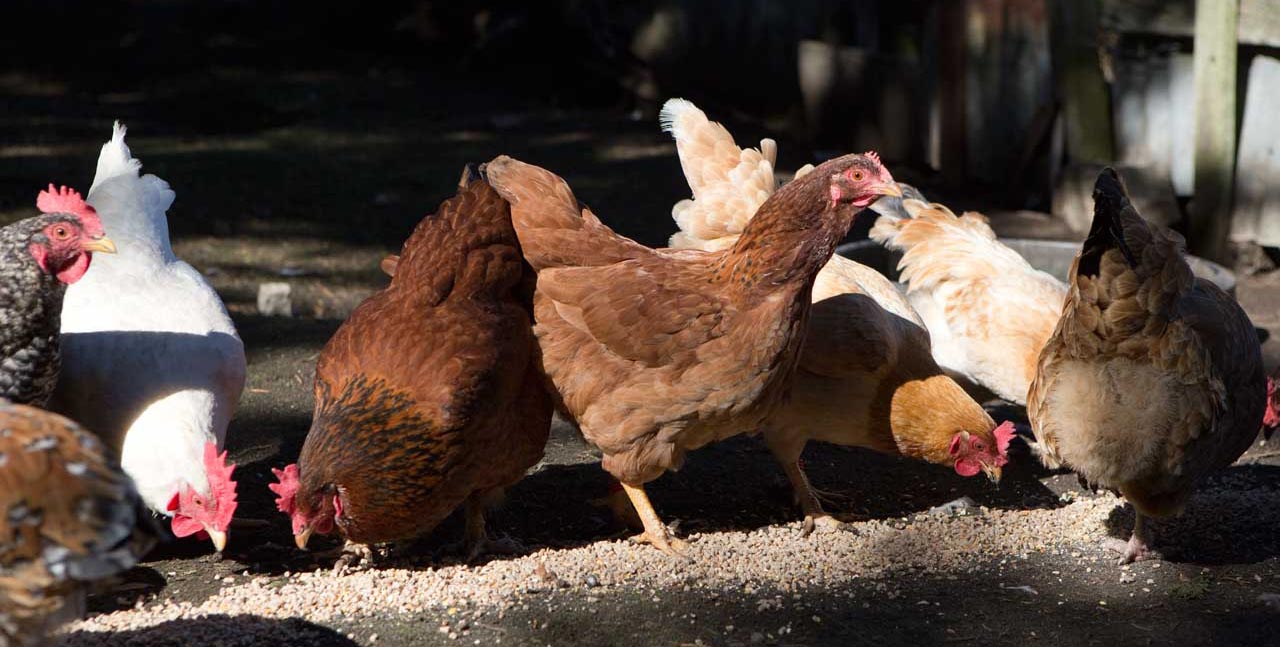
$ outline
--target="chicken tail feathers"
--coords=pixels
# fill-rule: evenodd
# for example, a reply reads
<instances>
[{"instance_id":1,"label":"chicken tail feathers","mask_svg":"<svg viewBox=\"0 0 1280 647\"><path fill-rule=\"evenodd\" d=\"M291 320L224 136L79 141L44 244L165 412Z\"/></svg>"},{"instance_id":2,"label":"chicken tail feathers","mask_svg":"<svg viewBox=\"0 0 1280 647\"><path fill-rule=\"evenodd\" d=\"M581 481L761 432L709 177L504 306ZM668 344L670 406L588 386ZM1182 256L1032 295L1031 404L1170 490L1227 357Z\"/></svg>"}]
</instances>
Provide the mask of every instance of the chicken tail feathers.
<instances>
[{"instance_id":1,"label":"chicken tail feathers","mask_svg":"<svg viewBox=\"0 0 1280 647\"><path fill-rule=\"evenodd\" d=\"M1138 261L1125 236L1124 218L1138 217L1128 198L1127 190L1118 174L1108 166L1099 175L1093 191L1094 207L1094 216L1088 236L1083 244L1077 274L1088 276L1097 276L1103 253L1110 249L1119 249L1129 266L1137 268Z\"/></svg>"},{"instance_id":2,"label":"chicken tail feathers","mask_svg":"<svg viewBox=\"0 0 1280 647\"><path fill-rule=\"evenodd\" d=\"M510 205L512 221L527 261L536 270L554 267L607 265L648 253L647 248L614 232L602 223L591 211L580 204L570 188L562 178L542 168L503 155L480 167L479 172Z\"/></svg>"}]
</instances>

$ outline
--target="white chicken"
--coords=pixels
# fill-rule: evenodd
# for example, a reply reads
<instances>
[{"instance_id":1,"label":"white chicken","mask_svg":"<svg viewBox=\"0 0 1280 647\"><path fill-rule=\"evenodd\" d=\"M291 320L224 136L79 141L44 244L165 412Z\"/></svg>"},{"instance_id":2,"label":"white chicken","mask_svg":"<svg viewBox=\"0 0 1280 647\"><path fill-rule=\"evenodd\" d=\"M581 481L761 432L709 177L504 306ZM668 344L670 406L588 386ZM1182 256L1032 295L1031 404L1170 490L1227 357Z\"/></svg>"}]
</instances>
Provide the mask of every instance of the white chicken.
<instances>
[{"instance_id":1,"label":"white chicken","mask_svg":"<svg viewBox=\"0 0 1280 647\"><path fill-rule=\"evenodd\" d=\"M922 194L902 184L905 200L882 199L870 208L882 214L868 235L888 248L904 252L899 267L911 303L929 329L935 361L946 370L981 385L1007 401L1025 406L1028 389L1035 374L1040 352L1056 326L1068 287L1052 276L1031 266L1021 255L999 241L983 215L969 212L957 216L944 205L924 202Z\"/></svg>"},{"instance_id":2,"label":"white chicken","mask_svg":"<svg viewBox=\"0 0 1280 647\"><path fill-rule=\"evenodd\" d=\"M170 245L166 212L176 196L167 183L154 175L140 176L140 165L124 142L125 128L117 122L112 139L102 147L93 184L87 197L116 243L119 252L107 262L97 260L83 279L67 291L62 314L63 367L51 407L97 431L120 452L122 468L132 477L145 504L156 513L171 517L175 536L208 535L221 551L236 504L236 489L225 452L219 453L245 381L245 357L242 343L220 297L196 270L176 257Z\"/></svg>"}]
</instances>

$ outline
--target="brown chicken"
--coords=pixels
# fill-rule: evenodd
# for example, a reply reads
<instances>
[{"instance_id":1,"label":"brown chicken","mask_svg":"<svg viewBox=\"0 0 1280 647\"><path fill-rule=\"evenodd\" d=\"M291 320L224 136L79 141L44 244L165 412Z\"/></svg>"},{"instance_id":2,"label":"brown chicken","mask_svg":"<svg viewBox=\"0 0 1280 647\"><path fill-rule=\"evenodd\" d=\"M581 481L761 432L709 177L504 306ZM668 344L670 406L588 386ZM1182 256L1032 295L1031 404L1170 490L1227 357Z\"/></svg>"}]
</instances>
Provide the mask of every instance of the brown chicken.
<instances>
[{"instance_id":1,"label":"brown chicken","mask_svg":"<svg viewBox=\"0 0 1280 647\"><path fill-rule=\"evenodd\" d=\"M39 645L49 631L83 614L87 585L131 568L154 543L155 529L129 478L106 455L106 450L97 438L66 418L31 407L0 401L0 509L6 512L0 516L0 646Z\"/></svg>"},{"instance_id":2,"label":"brown chicken","mask_svg":"<svg viewBox=\"0 0 1280 647\"><path fill-rule=\"evenodd\" d=\"M1153 556L1147 518L1180 514L1196 483L1213 470L1228 466L1252 444L1263 417L1266 383L1257 335L1243 309L1227 294L1208 281L1194 277L1184 257L1185 243L1179 234L1147 223L1133 208L1118 174L1106 168L1096 181L1094 218L1090 232L1071 268L1071 283L1060 321L1042 353L1028 399L1028 411L1043 462L1050 467L1067 466L1092 483L1117 490L1135 507L1135 526L1130 540L1122 548L1122 564Z\"/></svg>"},{"instance_id":3,"label":"brown chicken","mask_svg":"<svg viewBox=\"0 0 1280 647\"><path fill-rule=\"evenodd\" d=\"M732 247L716 252L653 250L614 233L578 202L564 180L545 170L502 156L485 166L488 179L511 204L512 220L528 261L538 273L534 315L544 371L559 395L561 408L577 422L585 438L603 451L603 467L620 481L645 527L641 539L668 553L683 553L683 544L661 523L642 486L681 464L687 451L744 432L756 430L781 401L792 379L803 338L815 275L827 262L857 213L881 195L898 193L897 186L874 154L845 156L828 162L769 197Z\"/></svg>"},{"instance_id":4,"label":"brown chicken","mask_svg":"<svg viewBox=\"0 0 1280 647\"><path fill-rule=\"evenodd\" d=\"M280 482L272 485L279 509L290 515L297 545L304 548L312 534L337 532L367 553L367 545L413 539L429 532L462 503L466 503L466 541L471 558L487 549L483 509L541 458L549 432L552 406L534 357L530 298L533 276L524 263L505 201L484 181L467 172L456 195L420 223L404 245L389 286L360 305L324 348L316 366L314 419L297 464L275 471Z\"/></svg>"},{"instance_id":5,"label":"brown chicken","mask_svg":"<svg viewBox=\"0 0 1280 647\"><path fill-rule=\"evenodd\" d=\"M763 427L766 441L787 474L805 516L804 531L837 527L840 523L824 511L798 462L808 439L864 448L950 466L965 477L985 473L995 481L1000 477L1014 431L1012 422L997 427L986 411L938 367L931 354L930 335L902 293L880 273L837 254L817 275L806 339L791 395ZM775 146L770 139L762 141L760 150L738 148L727 128L710 120L691 102L674 98L665 104L661 116L664 128L672 133L693 197L677 203L672 213L681 231L671 237L672 248L721 249L732 245L761 204L776 190L773 166Z\"/></svg>"}]
</instances>

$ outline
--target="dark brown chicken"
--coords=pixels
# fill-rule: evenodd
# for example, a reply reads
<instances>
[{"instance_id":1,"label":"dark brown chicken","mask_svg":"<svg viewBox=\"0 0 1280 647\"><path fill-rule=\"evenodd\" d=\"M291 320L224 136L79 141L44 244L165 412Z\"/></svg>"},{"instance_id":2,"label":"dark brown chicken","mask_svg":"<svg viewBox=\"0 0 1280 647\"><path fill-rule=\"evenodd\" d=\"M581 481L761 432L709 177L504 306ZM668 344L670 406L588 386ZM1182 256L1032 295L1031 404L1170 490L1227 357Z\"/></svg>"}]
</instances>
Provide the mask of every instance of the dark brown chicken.
<instances>
[{"instance_id":1,"label":"dark brown chicken","mask_svg":"<svg viewBox=\"0 0 1280 647\"><path fill-rule=\"evenodd\" d=\"M756 431L783 398L793 376L803 338L814 280L859 211L882 195L899 193L891 177L873 154L846 156L823 164L808 175L778 190L764 203L731 248L716 252L653 250L614 233L579 203L563 180L546 170L499 156L484 169L490 182L511 204L512 220L528 261L538 273L534 316L544 369L559 396L562 409L578 423L585 438L603 451L603 467L621 482L646 529L639 538L668 553L682 553L682 543L670 536L649 502L642 485L681 465L685 452L743 432Z\"/></svg>"},{"instance_id":2,"label":"dark brown chicken","mask_svg":"<svg viewBox=\"0 0 1280 647\"><path fill-rule=\"evenodd\" d=\"M83 614L85 588L91 583L131 568L154 542L154 527L129 478L105 454L105 448L95 437L66 418L31 407L0 401L0 511L0 601L0 646L38 645L50 630Z\"/></svg>"},{"instance_id":3,"label":"dark brown chicken","mask_svg":"<svg viewBox=\"0 0 1280 647\"><path fill-rule=\"evenodd\" d=\"M1194 277L1185 257L1185 242L1179 234L1148 223L1135 211L1116 172L1106 168L1095 183L1092 229L1071 269L1069 290L1058 325L1040 355L1038 370L1028 396L1028 410L1040 457L1049 467L1068 466L1091 483L1119 490L1137 511L1130 542L1120 547L1124 563L1151 556L1147 518L1180 514L1197 482L1211 472L1228 466L1250 447L1262 422L1267 389L1257 334L1243 309L1228 295L1209 281Z\"/></svg>"},{"instance_id":4,"label":"dark brown chicken","mask_svg":"<svg viewBox=\"0 0 1280 647\"><path fill-rule=\"evenodd\" d=\"M467 513L467 540L472 557L486 548L482 506L520 478L540 459L549 433L551 404L536 366L530 315L531 274L523 261L505 201L487 184L467 173L456 196L443 203L436 214L424 218L404 245L390 285L361 304L323 349L316 368L314 419L297 464L275 471L280 482L273 485L279 509L291 516L297 545L304 548L311 534L337 531L350 542L365 545L411 539L426 534L465 501Z\"/></svg>"}]
</instances>

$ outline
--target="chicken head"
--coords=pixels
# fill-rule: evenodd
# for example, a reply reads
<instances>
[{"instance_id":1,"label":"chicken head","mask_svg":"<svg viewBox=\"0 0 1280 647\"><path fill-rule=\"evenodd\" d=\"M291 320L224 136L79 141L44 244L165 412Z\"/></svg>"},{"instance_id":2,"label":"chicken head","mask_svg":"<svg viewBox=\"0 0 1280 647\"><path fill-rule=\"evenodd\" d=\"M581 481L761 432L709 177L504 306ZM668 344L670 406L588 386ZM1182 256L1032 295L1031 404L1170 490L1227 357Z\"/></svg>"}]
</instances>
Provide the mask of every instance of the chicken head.
<instances>
[{"instance_id":1,"label":"chicken head","mask_svg":"<svg viewBox=\"0 0 1280 647\"><path fill-rule=\"evenodd\" d=\"M290 517L295 542L299 549L305 549L312 534L317 533L324 535L331 534L335 529L335 520L341 516L342 504L336 492L331 497L298 497L301 485L297 463L286 466L283 470L272 469L278 483L269 484L268 488L277 495L276 501L277 509Z\"/></svg>"},{"instance_id":2,"label":"chicken head","mask_svg":"<svg viewBox=\"0 0 1280 647\"><path fill-rule=\"evenodd\" d=\"M829 191L832 202L839 204L851 204L861 210L884 196L901 197L902 192L888 170L880 162L878 155L874 152L867 152L853 161L848 168L831 176Z\"/></svg>"},{"instance_id":3,"label":"chicken head","mask_svg":"<svg viewBox=\"0 0 1280 647\"><path fill-rule=\"evenodd\" d=\"M949 452L954 459L954 469L959 475L967 477L974 476L983 471L994 482L999 482L1003 466L1008 463L1007 451L1015 432L1013 422L1005 421L992 431L993 439L989 440L977 435L972 435L965 431L958 432L953 437L949 446Z\"/></svg>"},{"instance_id":4,"label":"chicken head","mask_svg":"<svg viewBox=\"0 0 1280 647\"><path fill-rule=\"evenodd\" d=\"M203 458L208 475L209 489L205 494L188 484L175 493L168 505L168 510L173 513L171 528L175 536L180 538L194 535L201 539L207 538L212 541L216 550L221 551L225 548L228 530L237 505L237 484L231 477L236 465L226 463L227 452L219 454L215 444L210 442L205 445Z\"/></svg>"},{"instance_id":5,"label":"chicken head","mask_svg":"<svg viewBox=\"0 0 1280 647\"><path fill-rule=\"evenodd\" d=\"M37 199L37 208L43 213L53 217L29 243L29 251L43 271L53 275L60 281L69 285L79 280L88 270L93 252L114 253L116 249L114 243L106 236L96 211L83 200L77 191L64 186L56 190L52 184L48 189L40 193Z\"/></svg>"}]
</instances>

